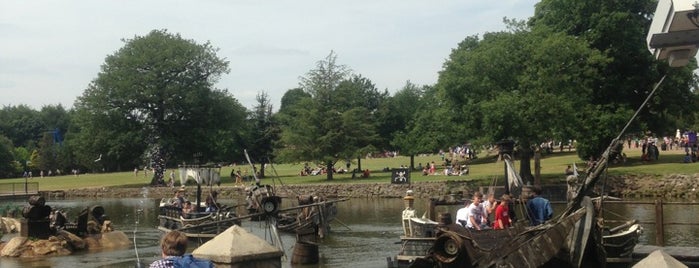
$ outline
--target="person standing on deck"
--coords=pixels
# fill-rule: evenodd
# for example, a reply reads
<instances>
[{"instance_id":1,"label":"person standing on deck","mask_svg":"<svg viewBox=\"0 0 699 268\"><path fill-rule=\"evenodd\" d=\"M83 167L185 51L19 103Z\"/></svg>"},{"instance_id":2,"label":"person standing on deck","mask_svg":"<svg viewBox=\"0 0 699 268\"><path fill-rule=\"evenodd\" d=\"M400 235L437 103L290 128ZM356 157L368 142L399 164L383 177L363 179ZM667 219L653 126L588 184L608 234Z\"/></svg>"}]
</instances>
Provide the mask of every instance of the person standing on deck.
<instances>
[{"instance_id":1,"label":"person standing on deck","mask_svg":"<svg viewBox=\"0 0 699 268\"><path fill-rule=\"evenodd\" d=\"M553 212L550 202L546 199L540 196L542 191L541 186L536 186L532 189L534 197L527 201L527 208L530 216L531 226L539 225L552 218Z\"/></svg>"},{"instance_id":2,"label":"person standing on deck","mask_svg":"<svg viewBox=\"0 0 699 268\"><path fill-rule=\"evenodd\" d=\"M493 226L494 229L504 229L509 227L512 225L512 221L509 215L509 208L510 196L504 193L500 200L499 204L495 210L495 218Z\"/></svg>"}]
</instances>

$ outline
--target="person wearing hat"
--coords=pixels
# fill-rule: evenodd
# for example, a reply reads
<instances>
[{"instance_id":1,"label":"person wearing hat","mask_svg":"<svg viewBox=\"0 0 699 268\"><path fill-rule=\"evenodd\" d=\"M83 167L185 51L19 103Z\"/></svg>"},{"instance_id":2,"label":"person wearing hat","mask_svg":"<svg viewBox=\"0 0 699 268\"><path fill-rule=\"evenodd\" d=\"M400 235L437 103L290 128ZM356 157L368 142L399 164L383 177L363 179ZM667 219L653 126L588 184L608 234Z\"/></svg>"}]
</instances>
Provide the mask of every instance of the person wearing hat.
<instances>
[{"instance_id":1,"label":"person wearing hat","mask_svg":"<svg viewBox=\"0 0 699 268\"><path fill-rule=\"evenodd\" d=\"M185 190L187 190L183 187L180 187L179 189L175 191L175 196L172 200L171 198L171 204L176 207L183 208L186 201L187 201L184 197Z\"/></svg>"}]
</instances>

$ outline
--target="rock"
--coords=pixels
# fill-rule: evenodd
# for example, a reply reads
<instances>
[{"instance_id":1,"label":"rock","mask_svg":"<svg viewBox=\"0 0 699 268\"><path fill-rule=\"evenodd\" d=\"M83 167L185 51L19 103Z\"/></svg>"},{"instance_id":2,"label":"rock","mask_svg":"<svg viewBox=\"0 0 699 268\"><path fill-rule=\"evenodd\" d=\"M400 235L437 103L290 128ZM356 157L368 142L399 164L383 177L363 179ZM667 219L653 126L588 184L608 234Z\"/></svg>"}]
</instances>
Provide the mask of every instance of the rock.
<instances>
[{"instance_id":1,"label":"rock","mask_svg":"<svg viewBox=\"0 0 699 268\"><path fill-rule=\"evenodd\" d=\"M5 233L15 233L20 231L21 224L19 220L13 218L5 217L1 217L0 220L0 232Z\"/></svg>"},{"instance_id":2,"label":"rock","mask_svg":"<svg viewBox=\"0 0 699 268\"><path fill-rule=\"evenodd\" d=\"M57 247L55 241L45 240L38 240L31 243L30 242L30 246L32 249L32 253L36 256L48 255L50 253L54 252ZM31 257L26 250L22 255L24 257Z\"/></svg>"},{"instance_id":3,"label":"rock","mask_svg":"<svg viewBox=\"0 0 699 268\"><path fill-rule=\"evenodd\" d=\"M100 243L97 238L90 236L91 237L86 237L83 239L86 245L86 248L91 249L101 248Z\"/></svg>"},{"instance_id":4,"label":"rock","mask_svg":"<svg viewBox=\"0 0 699 268\"><path fill-rule=\"evenodd\" d=\"M21 251L20 257L34 257L50 255L54 256L61 255L69 255L73 252L69 248L71 247L68 242L59 237L52 236L48 238L50 239L45 239L26 242L26 247Z\"/></svg>"},{"instance_id":5,"label":"rock","mask_svg":"<svg viewBox=\"0 0 699 268\"><path fill-rule=\"evenodd\" d=\"M7 243L5 245L0 253L0 257L17 257L21 255L23 246L25 242L26 242L28 238L24 237L14 237Z\"/></svg>"},{"instance_id":6,"label":"rock","mask_svg":"<svg viewBox=\"0 0 699 268\"><path fill-rule=\"evenodd\" d=\"M58 230L56 236L59 237L64 240L73 247L73 249L77 250L81 250L86 248L87 247L87 243L81 238L74 234L64 230Z\"/></svg>"},{"instance_id":7,"label":"rock","mask_svg":"<svg viewBox=\"0 0 699 268\"><path fill-rule=\"evenodd\" d=\"M114 231L110 232L101 234L101 239L99 239L99 243L102 248L106 248L110 249L117 248L121 248L131 246L131 242L125 233L121 231Z\"/></svg>"}]
</instances>

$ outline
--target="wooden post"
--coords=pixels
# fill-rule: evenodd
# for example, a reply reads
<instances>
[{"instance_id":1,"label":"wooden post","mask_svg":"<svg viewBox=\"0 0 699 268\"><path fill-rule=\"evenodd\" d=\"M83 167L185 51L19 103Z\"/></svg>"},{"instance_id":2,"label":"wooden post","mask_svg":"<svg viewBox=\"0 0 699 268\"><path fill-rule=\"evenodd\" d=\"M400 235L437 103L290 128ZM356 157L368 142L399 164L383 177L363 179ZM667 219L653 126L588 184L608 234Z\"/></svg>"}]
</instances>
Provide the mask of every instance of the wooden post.
<instances>
[{"instance_id":1,"label":"wooden post","mask_svg":"<svg viewBox=\"0 0 699 268\"><path fill-rule=\"evenodd\" d=\"M436 221L436 210L435 212L436 203L435 205L436 201L431 199L430 198L429 205L429 216L428 216L430 220L435 221Z\"/></svg>"},{"instance_id":2,"label":"wooden post","mask_svg":"<svg viewBox=\"0 0 699 268\"><path fill-rule=\"evenodd\" d=\"M661 247L664 246L664 234L663 207L662 200L656 200L655 203L656 219L655 223L656 229L656 245Z\"/></svg>"}]
</instances>

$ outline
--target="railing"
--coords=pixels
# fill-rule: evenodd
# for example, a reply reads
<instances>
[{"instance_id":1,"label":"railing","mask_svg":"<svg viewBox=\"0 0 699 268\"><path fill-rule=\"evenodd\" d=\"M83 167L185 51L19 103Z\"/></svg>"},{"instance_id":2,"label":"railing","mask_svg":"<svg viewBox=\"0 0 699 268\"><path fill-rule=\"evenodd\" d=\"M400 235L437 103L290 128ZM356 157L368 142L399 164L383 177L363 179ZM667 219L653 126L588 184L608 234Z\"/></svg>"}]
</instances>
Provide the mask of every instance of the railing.
<instances>
[{"instance_id":1,"label":"railing","mask_svg":"<svg viewBox=\"0 0 699 268\"><path fill-rule=\"evenodd\" d=\"M688 221L678 221L668 220L665 218L664 207L669 205L674 206L699 206L699 203L693 202L668 202L660 200L650 201L635 201L605 200L604 203L611 204L640 205L654 205L654 221L644 220L638 220L638 224L655 225L655 245L660 246L665 246L665 239L664 235L666 226L695 226L699 225L699 217L688 217L695 219Z\"/></svg>"},{"instance_id":2,"label":"railing","mask_svg":"<svg viewBox=\"0 0 699 268\"><path fill-rule=\"evenodd\" d=\"M39 190L39 182L27 182L25 183L0 183L0 196L21 196L33 194L38 194Z\"/></svg>"}]
</instances>

